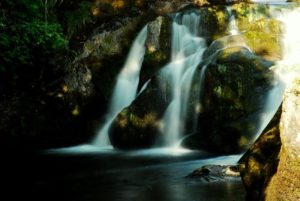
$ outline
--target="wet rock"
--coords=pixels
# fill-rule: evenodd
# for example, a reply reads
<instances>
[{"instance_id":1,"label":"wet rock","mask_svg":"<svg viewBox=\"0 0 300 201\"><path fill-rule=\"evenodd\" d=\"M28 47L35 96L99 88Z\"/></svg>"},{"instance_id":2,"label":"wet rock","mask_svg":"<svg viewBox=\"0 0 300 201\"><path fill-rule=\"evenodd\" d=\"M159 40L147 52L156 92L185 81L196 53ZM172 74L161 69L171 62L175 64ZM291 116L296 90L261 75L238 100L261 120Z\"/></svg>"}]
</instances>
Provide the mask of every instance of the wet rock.
<instances>
[{"instance_id":1,"label":"wet rock","mask_svg":"<svg viewBox=\"0 0 300 201\"><path fill-rule=\"evenodd\" d=\"M146 52L144 57L144 61L141 69L139 86L142 87L144 83L159 71L161 67L163 67L166 63L170 61L171 43L171 32L172 20L168 17L159 16L155 20L148 23L148 32L146 42Z\"/></svg>"},{"instance_id":2,"label":"wet rock","mask_svg":"<svg viewBox=\"0 0 300 201\"><path fill-rule=\"evenodd\" d=\"M278 112L268 128L264 133L248 151L241 160L242 170L241 175L248 194L248 200L256 200L277 201L281 200L292 201L300 199L300 184L299 179L300 175L300 171L299 167L300 161L299 157L300 151L298 144L298 140L300 126L299 122L300 106L300 96L299 98L300 90L299 79L298 77L291 86L289 86L285 93L282 106L282 113Z\"/></svg>"},{"instance_id":3,"label":"wet rock","mask_svg":"<svg viewBox=\"0 0 300 201\"><path fill-rule=\"evenodd\" d=\"M246 43L245 38L243 35L227 35L229 36L225 36L213 41L205 51L203 57L204 61L205 59L209 60L210 58L211 57L219 51L223 49L229 48L232 47L242 47L247 48L251 51L249 47L248 47Z\"/></svg>"},{"instance_id":4,"label":"wet rock","mask_svg":"<svg viewBox=\"0 0 300 201\"><path fill-rule=\"evenodd\" d=\"M120 22L118 26L110 28L110 30L102 30L101 33L93 35L91 39L87 40L84 44L84 46L82 54L75 59L77 60L81 60L85 58L91 57L95 57L100 60L104 58L104 57L111 56L122 53L124 46L124 44L126 44L130 43L128 35L137 29L138 23L139 18L137 17L135 18L126 18Z\"/></svg>"},{"instance_id":5,"label":"wet rock","mask_svg":"<svg viewBox=\"0 0 300 201\"><path fill-rule=\"evenodd\" d=\"M265 199L267 201L277 201L282 200L289 201L300 200L300 148L299 144L300 128L300 80L299 76L290 87L286 91L284 97L282 109L282 113L280 123L280 138L282 143L280 151L278 156L279 158L279 163L277 167L277 172L271 177L268 185L264 187Z\"/></svg>"},{"instance_id":6,"label":"wet rock","mask_svg":"<svg viewBox=\"0 0 300 201\"><path fill-rule=\"evenodd\" d=\"M247 44L252 50L255 53L269 60L274 61L278 60L282 57L281 52L282 49L281 44L282 26L281 22L275 19L270 19L271 11L269 5L257 4L240 3L238 4L234 4L232 8L235 14L239 30L244 36L246 40Z\"/></svg>"},{"instance_id":7,"label":"wet rock","mask_svg":"<svg viewBox=\"0 0 300 201\"><path fill-rule=\"evenodd\" d=\"M166 94L162 94L162 92L159 86L159 82L160 77L158 76L152 78L146 89L131 103L131 105L121 111L116 118L113 123L109 131L109 135L111 143L115 148L124 149L144 148L153 146L159 137L160 120L171 99L170 95Z\"/></svg>"},{"instance_id":8,"label":"wet rock","mask_svg":"<svg viewBox=\"0 0 300 201\"><path fill-rule=\"evenodd\" d=\"M240 176L239 166L237 165L234 166L230 165L205 165L207 166L203 166L200 168L195 170L185 177L185 178L192 179L197 179L204 180L208 182L213 181L217 181L226 179L230 179L239 178Z\"/></svg>"},{"instance_id":9,"label":"wet rock","mask_svg":"<svg viewBox=\"0 0 300 201\"><path fill-rule=\"evenodd\" d=\"M188 138L182 142L185 147L196 149L203 149L214 152L221 153L238 153L246 149L252 141L256 128L259 116L259 112L263 105L264 96L270 87L272 77L272 73L268 68L274 64L255 55L246 48L238 46L234 47L224 48L217 51L212 55L207 58L210 58L201 65L207 65L206 73L204 84L205 91L201 96L200 106L199 133Z\"/></svg>"},{"instance_id":10,"label":"wet rock","mask_svg":"<svg viewBox=\"0 0 300 201\"><path fill-rule=\"evenodd\" d=\"M281 144L280 136L279 131L279 123L282 109L280 107L276 114L261 135L242 157L239 161L241 168L241 175L243 183L247 191L247 200L260 200L264 197L263 193L263 189L267 186L272 176L276 171L279 159L278 156L280 150Z\"/></svg>"},{"instance_id":11,"label":"wet rock","mask_svg":"<svg viewBox=\"0 0 300 201\"><path fill-rule=\"evenodd\" d=\"M208 43L220 37L225 35L228 25L230 16L225 6L211 6L207 7L204 7L199 9L200 14L201 16L199 26L199 35L207 40Z\"/></svg>"}]
</instances>

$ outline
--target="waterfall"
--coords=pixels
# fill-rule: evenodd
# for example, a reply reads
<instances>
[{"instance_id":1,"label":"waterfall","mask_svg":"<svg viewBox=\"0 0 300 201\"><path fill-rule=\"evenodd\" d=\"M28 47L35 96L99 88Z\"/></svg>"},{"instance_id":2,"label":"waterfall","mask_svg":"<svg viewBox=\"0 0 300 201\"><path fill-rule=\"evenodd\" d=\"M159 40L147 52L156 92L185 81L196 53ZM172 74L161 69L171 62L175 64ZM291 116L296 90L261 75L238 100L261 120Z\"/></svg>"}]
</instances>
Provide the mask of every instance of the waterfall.
<instances>
[{"instance_id":1,"label":"waterfall","mask_svg":"<svg viewBox=\"0 0 300 201\"><path fill-rule=\"evenodd\" d=\"M206 47L205 39L198 37L199 24L200 20L200 15L195 12L189 13L177 13L174 18L172 25L172 39L171 62L162 69L162 85L166 85L170 87L172 99L161 121L161 132L164 137L164 144L167 146L176 146L181 136L185 131L185 123L187 112L187 107L189 102L190 92L193 77L197 67L202 59L202 55Z\"/></svg>"},{"instance_id":2,"label":"waterfall","mask_svg":"<svg viewBox=\"0 0 300 201\"><path fill-rule=\"evenodd\" d=\"M147 24L140 32L134 41L129 53L126 61L122 69L117 78L116 85L115 85L110 103L111 104L108 111L106 115L105 122L97 134L95 138L92 143L98 146L109 146L110 144L108 133L109 128L111 124L116 116L123 108L127 106L133 101L137 94L138 85L139 81L139 77L140 71L144 57L145 51L145 43L147 35Z\"/></svg>"},{"instance_id":3,"label":"waterfall","mask_svg":"<svg viewBox=\"0 0 300 201\"><path fill-rule=\"evenodd\" d=\"M164 114L159 123L160 128L163 138L163 145L169 147L176 147L181 138L190 132L192 127L196 128L197 120L194 121L190 120L197 116L203 107L201 101L191 100L191 97L202 97L204 88L203 87L207 65L202 66L202 69L196 69L202 61L203 52L206 48L206 42L204 38L199 37L201 15L196 11L188 11L175 14L172 21L171 61L161 69L159 77L159 83L162 90L161 96L169 99L170 103L166 109ZM277 62L272 69L275 74L274 82L266 97L262 110L255 119L259 118L260 123L253 136L256 137L261 134L263 130L271 120L280 105L285 87L298 70L300 65L300 59L298 59L300 52L300 29L297 28L297 19L300 19L300 14L299 9L290 10L290 8L285 8L283 12L277 10L276 18L282 21L285 26L285 33L283 37L283 59ZM105 122L92 143L101 146L111 145L108 138L108 131L112 122L120 111L131 103L137 95L137 91L139 80L139 75L145 52L145 43L147 35L147 26L145 26L138 35L134 42L124 66L117 78L116 83L111 100L111 104L107 113ZM226 7L230 17L228 28L229 37L224 35L230 40L236 37L235 35L241 34L236 25L235 15L230 7ZM253 10L249 18L253 19L260 18L261 14ZM193 82L198 75L197 81L198 89L193 89ZM142 88L138 95L147 87L148 81ZM245 44L238 44L234 43L233 46L240 45L247 47Z\"/></svg>"},{"instance_id":4,"label":"waterfall","mask_svg":"<svg viewBox=\"0 0 300 201\"><path fill-rule=\"evenodd\" d=\"M299 70L300 62L299 56L300 54L300 29L298 25L299 24L300 14L300 8L296 8L291 11L285 12L280 16L279 15L278 19L283 22L285 32L283 38L283 50L284 48L283 56L283 60L278 64L288 66L289 70L294 72Z\"/></svg>"},{"instance_id":5,"label":"waterfall","mask_svg":"<svg viewBox=\"0 0 300 201\"><path fill-rule=\"evenodd\" d=\"M229 20L228 31L230 34L231 35L238 35L239 33L238 26L237 28L235 15L232 11L231 7L227 6L226 7L226 8L228 12L230 17Z\"/></svg>"},{"instance_id":6,"label":"waterfall","mask_svg":"<svg viewBox=\"0 0 300 201\"><path fill-rule=\"evenodd\" d=\"M277 10L273 10L272 17L276 18L282 22L284 27L284 32L282 40L283 54L282 60L278 61L275 66L272 67L275 76L272 88L269 92L260 119L261 123L257 131L255 136L256 138L261 134L263 130L271 120L275 114L281 103L285 88L293 81L297 74L299 75L300 69L300 57L299 59L300 51L300 30L298 26L298 21L300 18L300 9L296 8L291 11L290 9Z\"/></svg>"}]
</instances>

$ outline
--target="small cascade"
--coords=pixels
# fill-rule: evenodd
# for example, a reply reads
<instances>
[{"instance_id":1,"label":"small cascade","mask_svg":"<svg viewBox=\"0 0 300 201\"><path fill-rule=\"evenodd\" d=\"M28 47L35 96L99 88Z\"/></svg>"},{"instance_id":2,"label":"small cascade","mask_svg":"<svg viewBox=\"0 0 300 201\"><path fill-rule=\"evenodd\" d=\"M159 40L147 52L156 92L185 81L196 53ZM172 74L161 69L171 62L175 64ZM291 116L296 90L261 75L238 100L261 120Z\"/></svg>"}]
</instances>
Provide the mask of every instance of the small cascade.
<instances>
[{"instance_id":1,"label":"small cascade","mask_svg":"<svg viewBox=\"0 0 300 201\"><path fill-rule=\"evenodd\" d=\"M239 34L239 30L237 26L236 21L235 15L232 11L231 7L227 6L226 8L229 14L230 18L229 20L228 31L230 34L231 35L237 35Z\"/></svg>"},{"instance_id":2,"label":"small cascade","mask_svg":"<svg viewBox=\"0 0 300 201\"><path fill-rule=\"evenodd\" d=\"M185 123L187 112L187 107L189 102L190 92L193 77L196 69L202 59L202 55L206 47L205 39L198 37L200 15L195 12L190 13L178 13L174 18L172 26L172 39L171 62L163 68L162 73L163 78L162 81L162 86L168 85L170 87L172 100L167 109L161 122L161 131L164 137L164 144L167 146L175 146L185 132Z\"/></svg>"},{"instance_id":3,"label":"small cascade","mask_svg":"<svg viewBox=\"0 0 300 201\"><path fill-rule=\"evenodd\" d=\"M290 71L299 71L300 65L300 57L299 59L300 51L300 29L298 25L300 17L300 8L296 8L292 11L284 12L278 19L283 22L285 32L283 38L283 45L284 49L283 60L278 64L282 65L289 66Z\"/></svg>"},{"instance_id":4,"label":"small cascade","mask_svg":"<svg viewBox=\"0 0 300 201\"><path fill-rule=\"evenodd\" d=\"M275 76L272 89L269 91L267 99L260 120L261 124L259 128L255 137L259 136L263 130L271 120L275 114L281 103L285 88L293 81L297 74L299 75L300 71L300 36L300 30L298 27L298 19L300 19L300 9L297 8L291 11L290 9L285 10L285 9L278 11L274 10L273 16L282 22L284 26L284 32L282 41L283 51L283 56L282 60L278 61L275 66L272 67L274 72Z\"/></svg>"},{"instance_id":5,"label":"small cascade","mask_svg":"<svg viewBox=\"0 0 300 201\"><path fill-rule=\"evenodd\" d=\"M123 67L117 78L116 84L114 88L112 97L110 102L111 104L107 113L105 122L100 130L97 134L96 138L92 141L97 146L101 146L101 147L110 145L110 143L108 135L108 131L112 122L116 116L123 108L127 106L133 101L136 96L138 87L140 71L144 57L145 51L145 43L147 35L147 24L140 32L136 38L131 48L124 66Z\"/></svg>"}]
</instances>

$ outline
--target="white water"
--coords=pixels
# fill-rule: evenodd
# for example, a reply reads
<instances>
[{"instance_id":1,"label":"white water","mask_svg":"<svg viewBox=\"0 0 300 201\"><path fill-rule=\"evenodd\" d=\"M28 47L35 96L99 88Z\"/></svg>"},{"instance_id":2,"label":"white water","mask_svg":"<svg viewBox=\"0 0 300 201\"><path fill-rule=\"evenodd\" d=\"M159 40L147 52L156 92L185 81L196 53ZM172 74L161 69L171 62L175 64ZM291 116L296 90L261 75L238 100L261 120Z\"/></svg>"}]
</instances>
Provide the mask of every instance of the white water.
<instances>
[{"instance_id":1,"label":"white water","mask_svg":"<svg viewBox=\"0 0 300 201\"><path fill-rule=\"evenodd\" d=\"M263 130L271 120L275 114L281 103L285 88L289 86L296 76L300 74L300 29L298 25L298 22L300 18L300 9L298 8L293 10L287 9L283 9L279 11L274 10L272 14L279 20L283 22L284 28L284 32L282 40L283 54L282 60L278 61L275 66L272 67L275 75L273 86L268 95L260 120L260 125L255 136L257 138L261 134Z\"/></svg>"},{"instance_id":2,"label":"white water","mask_svg":"<svg viewBox=\"0 0 300 201\"><path fill-rule=\"evenodd\" d=\"M239 33L239 31L236 23L236 19L234 13L232 11L231 7L227 6L226 8L229 14L230 18L229 20L228 31L231 35L238 35Z\"/></svg>"},{"instance_id":3,"label":"white water","mask_svg":"<svg viewBox=\"0 0 300 201\"><path fill-rule=\"evenodd\" d=\"M164 137L164 144L167 146L176 146L181 136L185 131L185 122L190 93L191 85L195 70L202 59L202 55L206 47L205 40L197 36L199 27L200 16L197 13L194 12L186 14L176 14L175 18L172 25L172 39L171 62L162 69L162 85L166 85L171 88L172 100L167 109L161 122L161 131Z\"/></svg>"},{"instance_id":4,"label":"white water","mask_svg":"<svg viewBox=\"0 0 300 201\"><path fill-rule=\"evenodd\" d=\"M137 94L137 90L139 81L139 76L145 52L145 42L147 34L147 24L140 32L134 42L131 48L125 64L122 69L117 78L116 84L114 88L112 97L110 102L111 104L107 113L105 122L93 141L92 144L102 147L109 146L110 144L108 133L109 128L112 122L116 116L121 110L127 106L133 101Z\"/></svg>"},{"instance_id":5,"label":"white water","mask_svg":"<svg viewBox=\"0 0 300 201\"><path fill-rule=\"evenodd\" d=\"M252 0L252 2L257 3L270 4L274 4L272 5L277 4L286 4L287 1L285 0Z\"/></svg>"},{"instance_id":6,"label":"white water","mask_svg":"<svg viewBox=\"0 0 300 201\"><path fill-rule=\"evenodd\" d=\"M176 14L172 26L172 39L171 60L169 64L164 67L161 73L162 78L161 85L170 87L172 99L161 121L161 125L160 130L164 137L164 145L168 147L175 147L179 145L180 139L186 131L185 123L190 95L192 80L197 67L202 59L202 55L206 47L204 38L198 37L198 33L200 17L196 12L182 14ZM259 136L273 117L281 103L283 93L285 88L300 70L300 36L300 31L297 22L300 18L300 12L298 8L293 11L287 9L282 12L276 14L276 18L282 21L285 26L285 33L283 39L283 59L276 64L273 68L275 77L272 89L268 92L266 100L259 118L260 124L254 134L255 138ZM113 120L122 109L131 103L136 96L140 70L145 51L144 43L146 39L147 27L145 27L139 34L134 43L123 68L118 77L105 123L99 132L93 144L99 146L106 146L110 145L108 137L108 130ZM231 8L227 7L230 17L230 22L228 28L228 32L232 35L240 34L235 21L235 17L231 10ZM200 74L199 93L201 93L205 73L206 65L201 70ZM196 117L202 108L201 102L194 106ZM253 13L252 19L260 18L260 15ZM147 82L143 87L141 91L147 87Z\"/></svg>"}]
</instances>

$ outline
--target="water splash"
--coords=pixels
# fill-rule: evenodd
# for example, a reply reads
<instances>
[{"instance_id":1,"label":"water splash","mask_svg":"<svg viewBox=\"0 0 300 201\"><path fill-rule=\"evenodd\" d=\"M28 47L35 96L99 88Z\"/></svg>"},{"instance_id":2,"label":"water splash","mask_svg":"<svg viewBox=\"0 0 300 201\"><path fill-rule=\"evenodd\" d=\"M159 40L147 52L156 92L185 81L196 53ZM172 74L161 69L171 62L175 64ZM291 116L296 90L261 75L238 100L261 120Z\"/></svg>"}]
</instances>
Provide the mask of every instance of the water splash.
<instances>
[{"instance_id":1,"label":"water splash","mask_svg":"<svg viewBox=\"0 0 300 201\"><path fill-rule=\"evenodd\" d=\"M187 108L189 100L192 81L195 71L202 59L202 55L206 47L206 44L204 39L197 36L199 27L200 15L194 12L183 14L180 13L176 14L172 26L172 39L171 62L162 69L162 85L170 86L171 90L172 98L171 102L168 107L161 122L161 131L164 137L164 144L168 146L176 146L181 136L185 130L185 121L187 112Z\"/></svg>"},{"instance_id":2,"label":"water splash","mask_svg":"<svg viewBox=\"0 0 300 201\"><path fill-rule=\"evenodd\" d=\"M133 101L136 96L138 87L140 71L144 57L145 51L145 43L147 35L147 24L140 32L136 38L131 48L128 56L124 66L119 74L117 78L116 84L114 88L112 97L110 102L111 104L107 113L105 123L97 134L96 138L93 140L92 144L103 147L108 146L111 144L109 140L108 133L111 124L116 116L123 108L127 106Z\"/></svg>"}]
</instances>

